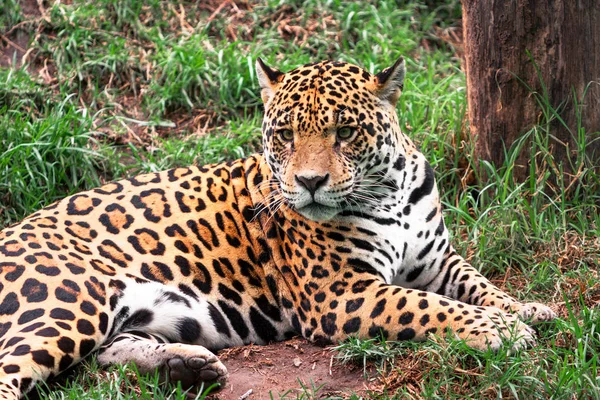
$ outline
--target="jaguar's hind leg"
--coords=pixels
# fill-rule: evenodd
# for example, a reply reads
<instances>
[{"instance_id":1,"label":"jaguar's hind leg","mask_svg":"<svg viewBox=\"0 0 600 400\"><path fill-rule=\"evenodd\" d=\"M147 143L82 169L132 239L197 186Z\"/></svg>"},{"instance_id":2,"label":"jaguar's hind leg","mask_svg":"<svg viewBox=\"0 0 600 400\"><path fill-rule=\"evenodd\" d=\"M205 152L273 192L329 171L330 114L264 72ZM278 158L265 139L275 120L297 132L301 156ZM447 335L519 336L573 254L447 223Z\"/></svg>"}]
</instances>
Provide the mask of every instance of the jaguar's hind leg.
<instances>
[{"instance_id":1,"label":"jaguar's hind leg","mask_svg":"<svg viewBox=\"0 0 600 400\"><path fill-rule=\"evenodd\" d=\"M202 346L177 343L169 343L163 338L158 335L135 331L119 334L107 344L102 346L99 352L98 359L101 365L134 362L140 373L145 374L158 370L164 381L181 382L182 388L195 390L200 389L205 389L216 383L223 387L226 382L228 374L226 368L212 352Z\"/></svg>"}]
</instances>

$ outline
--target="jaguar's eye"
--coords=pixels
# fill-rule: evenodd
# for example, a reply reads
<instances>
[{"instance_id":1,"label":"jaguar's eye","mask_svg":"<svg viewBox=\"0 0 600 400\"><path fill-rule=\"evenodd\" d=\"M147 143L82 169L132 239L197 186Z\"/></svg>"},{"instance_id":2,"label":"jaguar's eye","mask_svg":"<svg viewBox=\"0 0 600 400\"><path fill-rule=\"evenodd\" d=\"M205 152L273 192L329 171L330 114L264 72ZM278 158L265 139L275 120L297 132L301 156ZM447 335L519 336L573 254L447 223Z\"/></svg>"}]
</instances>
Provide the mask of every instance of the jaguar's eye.
<instances>
[{"instance_id":1,"label":"jaguar's eye","mask_svg":"<svg viewBox=\"0 0 600 400\"><path fill-rule=\"evenodd\" d=\"M351 127L342 127L337 130L337 137L342 140L347 140L351 138L354 135L355 129Z\"/></svg>"},{"instance_id":2,"label":"jaguar's eye","mask_svg":"<svg viewBox=\"0 0 600 400\"><path fill-rule=\"evenodd\" d=\"M294 137L293 132L292 130L287 129L283 129L278 131L279 136L285 141L288 142L292 141Z\"/></svg>"}]
</instances>

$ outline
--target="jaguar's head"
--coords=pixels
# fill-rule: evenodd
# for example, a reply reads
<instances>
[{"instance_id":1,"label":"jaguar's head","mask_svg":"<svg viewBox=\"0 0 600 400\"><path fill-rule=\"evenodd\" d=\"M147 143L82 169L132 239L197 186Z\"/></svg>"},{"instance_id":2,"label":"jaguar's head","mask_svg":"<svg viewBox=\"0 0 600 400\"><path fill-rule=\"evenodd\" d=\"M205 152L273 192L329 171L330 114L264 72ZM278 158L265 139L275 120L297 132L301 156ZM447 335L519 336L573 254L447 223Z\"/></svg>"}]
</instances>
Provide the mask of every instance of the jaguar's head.
<instances>
[{"instance_id":1,"label":"jaguar's head","mask_svg":"<svg viewBox=\"0 0 600 400\"><path fill-rule=\"evenodd\" d=\"M306 218L319 221L328 220L347 208L366 208L376 205L385 186L383 182L402 151L404 137L399 127L395 106L402 90L405 71L404 59L400 58L394 65L375 75L348 63L327 61L303 66L285 74L267 66L261 59L257 59L256 68L265 110L264 120L262 125L264 153L285 202Z\"/></svg>"}]
</instances>

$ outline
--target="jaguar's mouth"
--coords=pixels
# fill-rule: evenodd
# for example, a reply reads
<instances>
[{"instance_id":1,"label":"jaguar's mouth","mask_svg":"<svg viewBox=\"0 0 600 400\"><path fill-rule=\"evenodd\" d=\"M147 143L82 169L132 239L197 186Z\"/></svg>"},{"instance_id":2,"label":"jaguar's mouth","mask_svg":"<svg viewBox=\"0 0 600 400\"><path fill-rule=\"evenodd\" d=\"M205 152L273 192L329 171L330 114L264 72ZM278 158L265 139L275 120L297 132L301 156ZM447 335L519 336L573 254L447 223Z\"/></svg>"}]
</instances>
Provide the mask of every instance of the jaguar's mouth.
<instances>
[{"instance_id":1,"label":"jaguar's mouth","mask_svg":"<svg viewBox=\"0 0 600 400\"><path fill-rule=\"evenodd\" d=\"M321 204L316 202L312 202L300 208L296 208L296 211L305 217L311 220L316 221L326 221L331 219L337 215L342 209L338 207L332 207Z\"/></svg>"}]
</instances>

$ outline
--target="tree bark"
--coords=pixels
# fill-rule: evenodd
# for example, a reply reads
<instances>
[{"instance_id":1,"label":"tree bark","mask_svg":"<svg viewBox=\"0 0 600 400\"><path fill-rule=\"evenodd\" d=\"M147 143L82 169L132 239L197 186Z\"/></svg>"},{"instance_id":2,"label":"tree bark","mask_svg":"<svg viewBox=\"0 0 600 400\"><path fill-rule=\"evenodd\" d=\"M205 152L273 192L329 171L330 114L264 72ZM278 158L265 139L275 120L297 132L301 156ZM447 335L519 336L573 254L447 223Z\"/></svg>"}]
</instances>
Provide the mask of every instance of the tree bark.
<instances>
[{"instance_id":1,"label":"tree bark","mask_svg":"<svg viewBox=\"0 0 600 400\"><path fill-rule=\"evenodd\" d=\"M585 128L587 154L596 165L600 165L600 140L592 141L600 134L600 2L596 0L462 0L469 118L471 133L475 138L478 159L488 160L498 167L504 163L505 152L521 135L543 119L542 111L530 89L548 98L550 105L557 110L564 123L555 118L550 127L552 153L556 161L562 162L566 173L574 173L568 160L577 155L575 140L578 134L578 126ZM523 180L528 174L529 153L523 151L515 164L516 179ZM579 126L577 113L581 113L581 123ZM574 99L583 104L576 108ZM541 82L536 69L536 65L541 76Z\"/></svg>"}]
</instances>

